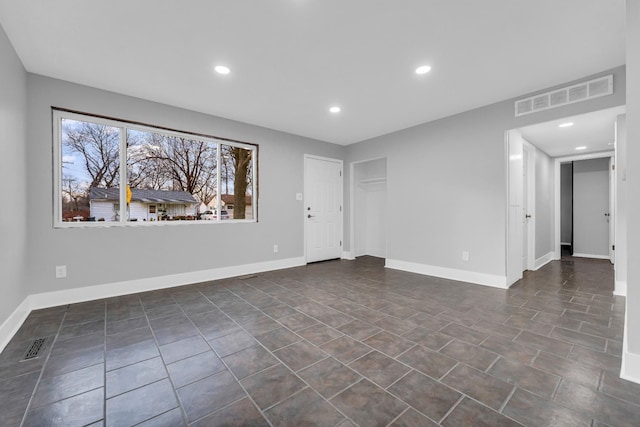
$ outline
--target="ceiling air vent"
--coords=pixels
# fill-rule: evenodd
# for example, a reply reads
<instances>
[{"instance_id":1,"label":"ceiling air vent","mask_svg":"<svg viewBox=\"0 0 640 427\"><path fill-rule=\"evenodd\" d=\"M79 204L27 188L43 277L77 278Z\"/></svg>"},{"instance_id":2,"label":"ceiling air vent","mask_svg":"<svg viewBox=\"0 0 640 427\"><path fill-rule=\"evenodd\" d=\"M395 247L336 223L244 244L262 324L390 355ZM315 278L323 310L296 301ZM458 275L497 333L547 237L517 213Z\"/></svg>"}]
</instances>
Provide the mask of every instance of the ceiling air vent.
<instances>
[{"instance_id":1,"label":"ceiling air vent","mask_svg":"<svg viewBox=\"0 0 640 427\"><path fill-rule=\"evenodd\" d=\"M609 75L571 86L516 101L515 104L515 115L516 117L569 104L612 94L613 92L613 75Z\"/></svg>"}]
</instances>

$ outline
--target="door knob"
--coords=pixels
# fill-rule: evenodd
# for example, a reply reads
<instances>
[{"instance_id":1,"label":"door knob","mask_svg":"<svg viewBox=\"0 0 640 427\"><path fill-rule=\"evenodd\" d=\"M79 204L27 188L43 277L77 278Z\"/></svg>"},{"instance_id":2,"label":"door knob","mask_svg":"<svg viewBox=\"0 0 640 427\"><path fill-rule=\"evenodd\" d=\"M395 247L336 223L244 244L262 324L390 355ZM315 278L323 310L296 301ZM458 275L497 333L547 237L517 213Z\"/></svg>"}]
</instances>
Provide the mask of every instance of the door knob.
<instances>
[{"instance_id":1,"label":"door knob","mask_svg":"<svg viewBox=\"0 0 640 427\"><path fill-rule=\"evenodd\" d=\"M312 218L315 216L313 216L309 214L308 213L307 218Z\"/></svg>"},{"instance_id":2,"label":"door knob","mask_svg":"<svg viewBox=\"0 0 640 427\"><path fill-rule=\"evenodd\" d=\"M530 214L526 214L525 217L526 219L530 219L532 216Z\"/></svg>"}]
</instances>

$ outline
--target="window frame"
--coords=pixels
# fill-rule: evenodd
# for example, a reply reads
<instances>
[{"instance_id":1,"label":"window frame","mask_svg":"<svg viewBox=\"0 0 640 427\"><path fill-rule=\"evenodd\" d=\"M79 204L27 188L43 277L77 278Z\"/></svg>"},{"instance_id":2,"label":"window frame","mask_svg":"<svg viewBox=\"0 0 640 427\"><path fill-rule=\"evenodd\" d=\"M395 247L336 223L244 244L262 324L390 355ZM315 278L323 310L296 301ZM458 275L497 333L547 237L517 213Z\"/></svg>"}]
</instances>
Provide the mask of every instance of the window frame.
<instances>
[{"instance_id":1,"label":"window frame","mask_svg":"<svg viewBox=\"0 0 640 427\"><path fill-rule=\"evenodd\" d=\"M209 135L172 129L165 127L71 110L52 106L53 170L53 228L113 227L168 226L199 224L240 223L258 223L258 162L259 148L258 144ZM144 132L156 133L169 136L180 137L215 144L216 148L216 210L222 211L222 197L218 197L222 189L221 176L221 146L225 145L250 150L252 154L251 163L252 177L250 186L252 201L251 207L252 217L248 219L222 219L220 214L216 220L140 221L133 221L127 218L127 203L122 203L126 198L126 190L128 181L127 158L127 129ZM119 192L119 209L117 221L91 221L69 222L63 221L62 170L62 150L63 146L61 125L63 119L88 122L120 129L119 142L119 180L118 184Z\"/></svg>"}]
</instances>

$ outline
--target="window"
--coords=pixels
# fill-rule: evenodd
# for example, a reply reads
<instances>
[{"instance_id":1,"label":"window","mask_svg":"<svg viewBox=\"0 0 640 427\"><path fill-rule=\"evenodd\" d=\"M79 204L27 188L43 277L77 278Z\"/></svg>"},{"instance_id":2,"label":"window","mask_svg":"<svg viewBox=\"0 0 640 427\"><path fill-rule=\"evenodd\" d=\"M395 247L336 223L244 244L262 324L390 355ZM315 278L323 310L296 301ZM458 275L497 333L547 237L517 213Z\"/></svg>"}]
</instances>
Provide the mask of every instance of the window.
<instances>
[{"instance_id":1,"label":"window","mask_svg":"<svg viewBox=\"0 0 640 427\"><path fill-rule=\"evenodd\" d=\"M61 110L54 108L54 146L55 222L57 226L126 225L133 223L207 223L225 221L256 221L256 181L257 145L164 129L152 126ZM233 207L232 213L225 214L228 205ZM211 211L223 213L210 215Z\"/></svg>"}]
</instances>

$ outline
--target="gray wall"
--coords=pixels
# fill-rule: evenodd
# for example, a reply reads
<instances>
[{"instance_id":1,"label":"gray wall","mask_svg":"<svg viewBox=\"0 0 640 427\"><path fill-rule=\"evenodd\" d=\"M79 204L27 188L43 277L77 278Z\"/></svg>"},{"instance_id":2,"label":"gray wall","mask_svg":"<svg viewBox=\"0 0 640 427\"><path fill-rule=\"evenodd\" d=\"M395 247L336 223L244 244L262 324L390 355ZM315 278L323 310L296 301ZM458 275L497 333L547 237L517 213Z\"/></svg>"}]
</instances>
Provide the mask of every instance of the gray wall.
<instances>
[{"instance_id":1,"label":"gray wall","mask_svg":"<svg viewBox=\"0 0 640 427\"><path fill-rule=\"evenodd\" d=\"M625 68L619 67L579 80L583 80L614 73L614 95L569 105L518 118L514 117L514 99L505 101L382 136L347 147L347 162L383 157L387 157L387 198L394 201L394 206L408 205L406 209L398 209L387 230L387 258L434 266L505 276L506 206L506 181L505 130L625 104ZM470 251L470 261L464 262L461 257L463 250ZM349 189L345 188L347 198ZM349 232L347 223L345 233Z\"/></svg>"},{"instance_id":2,"label":"gray wall","mask_svg":"<svg viewBox=\"0 0 640 427\"><path fill-rule=\"evenodd\" d=\"M626 4L627 30L627 65L629 72L626 109L627 117L627 192L628 196L627 218L634 219L640 218L640 154L640 2L636 0L627 0ZM628 350L635 354L636 358L640 357L640 297L640 221L630 219L627 223L628 237L627 246L628 250L627 299Z\"/></svg>"},{"instance_id":3,"label":"gray wall","mask_svg":"<svg viewBox=\"0 0 640 427\"><path fill-rule=\"evenodd\" d=\"M26 184L27 178L26 155L26 73L3 29L0 26L0 180L2 187L4 208L0 218L0 270L2 274L0 281L0 326L28 294L25 277L27 254L27 210Z\"/></svg>"},{"instance_id":4,"label":"gray wall","mask_svg":"<svg viewBox=\"0 0 640 427\"><path fill-rule=\"evenodd\" d=\"M28 74L28 85L28 207L26 214L29 226L28 240L29 256L33 262L29 271L29 294L189 272L303 256L304 233L301 201L296 201L295 194L303 192L303 157L305 153L341 159L345 156L343 147L147 101L35 75ZM259 223L190 224L186 225L68 229L54 229L52 225L52 129L51 106L56 106L198 133L213 135L259 144ZM67 265L68 278L54 279L55 265ZM279 244L279 253L273 253L273 244Z\"/></svg>"},{"instance_id":5,"label":"gray wall","mask_svg":"<svg viewBox=\"0 0 640 427\"><path fill-rule=\"evenodd\" d=\"M554 251L555 246L553 241L554 231L554 181L553 177L554 171L554 162L548 155L541 150L536 148L535 155L535 212L536 216L535 225L535 258L538 259Z\"/></svg>"},{"instance_id":6,"label":"gray wall","mask_svg":"<svg viewBox=\"0 0 640 427\"><path fill-rule=\"evenodd\" d=\"M564 243L571 244L572 240L573 204L573 167L572 163L561 164L561 181L560 185L561 197L561 242Z\"/></svg>"},{"instance_id":7,"label":"gray wall","mask_svg":"<svg viewBox=\"0 0 640 427\"><path fill-rule=\"evenodd\" d=\"M609 257L609 224L604 214L609 211L609 158L594 159L577 161L573 163L573 203L574 253Z\"/></svg>"}]
</instances>

